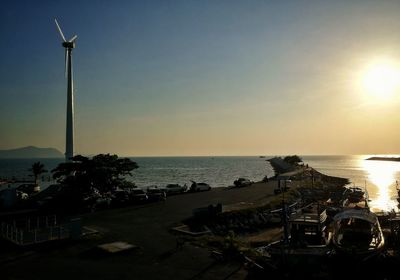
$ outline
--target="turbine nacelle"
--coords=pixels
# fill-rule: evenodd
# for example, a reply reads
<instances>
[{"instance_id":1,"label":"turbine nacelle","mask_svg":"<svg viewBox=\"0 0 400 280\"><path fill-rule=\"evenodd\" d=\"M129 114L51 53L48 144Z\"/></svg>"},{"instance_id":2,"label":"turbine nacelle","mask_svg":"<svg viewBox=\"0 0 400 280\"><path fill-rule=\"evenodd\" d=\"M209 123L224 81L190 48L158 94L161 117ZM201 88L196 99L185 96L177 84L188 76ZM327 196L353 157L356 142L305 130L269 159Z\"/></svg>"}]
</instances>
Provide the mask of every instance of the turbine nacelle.
<instances>
[{"instance_id":1,"label":"turbine nacelle","mask_svg":"<svg viewBox=\"0 0 400 280\"><path fill-rule=\"evenodd\" d=\"M69 49L70 53L72 49L75 48L75 40L77 39L77 35L75 35L68 41L66 40L64 35L58 22L57 19L54 19L57 29L62 39L63 40L62 45L65 49L65 77L67 77L68 67L68 59L67 55Z\"/></svg>"},{"instance_id":2,"label":"turbine nacelle","mask_svg":"<svg viewBox=\"0 0 400 280\"><path fill-rule=\"evenodd\" d=\"M75 42L66 41L62 43L62 46L69 49L75 48Z\"/></svg>"}]
</instances>

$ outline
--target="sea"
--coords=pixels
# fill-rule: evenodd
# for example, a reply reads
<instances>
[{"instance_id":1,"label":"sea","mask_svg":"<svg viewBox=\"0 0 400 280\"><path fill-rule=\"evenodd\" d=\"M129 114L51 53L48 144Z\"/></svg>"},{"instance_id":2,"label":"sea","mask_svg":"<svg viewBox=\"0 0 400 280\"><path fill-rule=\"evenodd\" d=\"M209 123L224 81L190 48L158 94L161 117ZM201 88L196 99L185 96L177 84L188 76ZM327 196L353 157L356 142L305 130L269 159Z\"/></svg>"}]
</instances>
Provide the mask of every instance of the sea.
<instances>
[{"instance_id":1,"label":"sea","mask_svg":"<svg viewBox=\"0 0 400 280\"><path fill-rule=\"evenodd\" d=\"M137 162L139 168L133 171L129 180L133 182L139 187L146 187L152 185L161 186L172 183L185 184L190 185L192 181L209 183L212 187L229 187L236 178L243 177L255 181L261 181L265 176L272 177L274 173L267 159L272 156L210 157L131 157L133 161ZM353 185L367 190L370 198L370 206L373 211L399 211L397 197L397 181L400 181L400 162L365 160L372 155L345 155L313 156L305 155L301 157L304 163L327 175L348 178ZM59 159L0 159L0 179L32 180L29 169L34 162L41 161L49 172L65 159ZM54 182L49 173L42 175L42 189ZM9 187L3 184L1 188Z\"/></svg>"}]
</instances>

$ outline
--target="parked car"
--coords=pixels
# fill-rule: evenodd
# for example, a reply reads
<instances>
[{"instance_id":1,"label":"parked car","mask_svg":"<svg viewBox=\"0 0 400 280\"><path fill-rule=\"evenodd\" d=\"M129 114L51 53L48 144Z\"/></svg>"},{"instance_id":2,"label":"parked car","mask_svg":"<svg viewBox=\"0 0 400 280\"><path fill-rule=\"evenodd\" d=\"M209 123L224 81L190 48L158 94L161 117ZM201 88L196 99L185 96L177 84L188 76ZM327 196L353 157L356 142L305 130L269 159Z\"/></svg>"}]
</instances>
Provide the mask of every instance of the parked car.
<instances>
[{"instance_id":1,"label":"parked car","mask_svg":"<svg viewBox=\"0 0 400 280\"><path fill-rule=\"evenodd\" d=\"M108 209L111 205L112 201L112 199L111 195L103 195L103 196L96 198L96 199L92 207L92 211L104 209Z\"/></svg>"},{"instance_id":2,"label":"parked car","mask_svg":"<svg viewBox=\"0 0 400 280\"><path fill-rule=\"evenodd\" d=\"M178 184L168 184L164 189L167 195L182 193L183 193L188 190L186 185L182 186Z\"/></svg>"},{"instance_id":3,"label":"parked car","mask_svg":"<svg viewBox=\"0 0 400 280\"><path fill-rule=\"evenodd\" d=\"M234 186L237 187L243 187L250 186L253 182L248 179L244 178L238 178L238 179L234 181Z\"/></svg>"},{"instance_id":4,"label":"parked car","mask_svg":"<svg viewBox=\"0 0 400 280\"><path fill-rule=\"evenodd\" d=\"M149 187L147 190L148 201L154 202L161 201L165 201L166 199L166 194L164 190L157 187Z\"/></svg>"},{"instance_id":5,"label":"parked car","mask_svg":"<svg viewBox=\"0 0 400 280\"><path fill-rule=\"evenodd\" d=\"M139 203L143 203L147 201L148 199L148 197L146 193L143 189L139 188L135 188L131 190L130 195L130 200L133 202Z\"/></svg>"},{"instance_id":6,"label":"parked car","mask_svg":"<svg viewBox=\"0 0 400 280\"><path fill-rule=\"evenodd\" d=\"M123 190L114 190L111 196L112 197L111 204L112 207L120 207L128 205L130 200L129 194L127 191Z\"/></svg>"},{"instance_id":7,"label":"parked car","mask_svg":"<svg viewBox=\"0 0 400 280\"><path fill-rule=\"evenodd\" d=\"M190 191L193 192L204 191L208 191L212 188L211 187L209 184L205 183L196 183L195 181L191 181L192 183L191 188L190 186Z\"/></svg>"}]
</instances>

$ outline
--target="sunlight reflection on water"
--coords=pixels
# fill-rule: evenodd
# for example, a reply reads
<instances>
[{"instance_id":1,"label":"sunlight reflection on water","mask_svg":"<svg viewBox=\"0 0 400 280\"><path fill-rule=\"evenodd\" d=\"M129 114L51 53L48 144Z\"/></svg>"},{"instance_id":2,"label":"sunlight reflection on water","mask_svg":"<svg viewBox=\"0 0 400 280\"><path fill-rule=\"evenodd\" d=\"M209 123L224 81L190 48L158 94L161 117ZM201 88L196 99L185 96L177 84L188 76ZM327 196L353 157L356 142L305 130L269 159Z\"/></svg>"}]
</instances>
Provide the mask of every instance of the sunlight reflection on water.
<instances>
[{"instance_id":1,"label":"sunlight reflection on water","mask_svg":"<svg viewBox=\"0 0 400 280\"><path fill-rule=\"evenodd\" d=\"M368 178L367 188L371 199L370 205L373 211L377 211L381 210L386 211L390 211L393 209L398 210L397 194L396 187L396 179L400 170L400 162L382 161L369 160L359 159L360 166L364 169Z\"/></svg>"},{"instance_id":2,"label":"sunlight reflection on water","mask_svg":"<svg viewBox=\"0 0 400 280\"><path fill-rule=\"evenodd\" d=\"M369 194L371 210L375 212L382 211L390 211L393 209L399 211L398 207L396 185L396 180L400 180L400 162L365 160L373 155L349 155L345 156L303 156L305 162L319 171L328 175L348 178L354 185L363 189L366 185ZM399 155L387 155L385 156L399 157Z\"/></svg>"}]
</instances>

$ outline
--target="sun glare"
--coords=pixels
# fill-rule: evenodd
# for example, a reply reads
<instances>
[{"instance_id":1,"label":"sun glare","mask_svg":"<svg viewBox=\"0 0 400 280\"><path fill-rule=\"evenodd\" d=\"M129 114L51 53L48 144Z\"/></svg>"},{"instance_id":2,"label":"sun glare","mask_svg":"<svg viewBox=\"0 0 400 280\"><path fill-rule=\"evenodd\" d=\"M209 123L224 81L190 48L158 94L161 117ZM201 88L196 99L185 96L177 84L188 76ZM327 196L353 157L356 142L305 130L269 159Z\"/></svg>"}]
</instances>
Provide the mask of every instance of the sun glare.
<instances>
[{"instance_id":1,"label":"sun glare","mask_svg":"<svg viewBox=\"0 0 400 280\"><path fill-rule=\"evenodd\" d=\"M388 99L398 92L400 88L400 66L390 61L386 60L380 60L369 64L366 70L362 76L362 85L364 90L372 96L382 99Z\"/></svg>"},{"instance_id":2,"label":"sun glare","mask_svg":"<svg viewBox=\"0 0 400 280\"><path fill-rule=\"evenodd\" d=\"M360 165L367 173L369 181L374 185L368 186L369 192L371 191L376 193L376 197L371 203L372 209L387 211L391 211L392 209L396 209L398 203L396 199L397 195L395 182L400 170L400 167L397 162L383 161L373 161L361 159L360 161Z\"/></svg>"}]
</instances>

